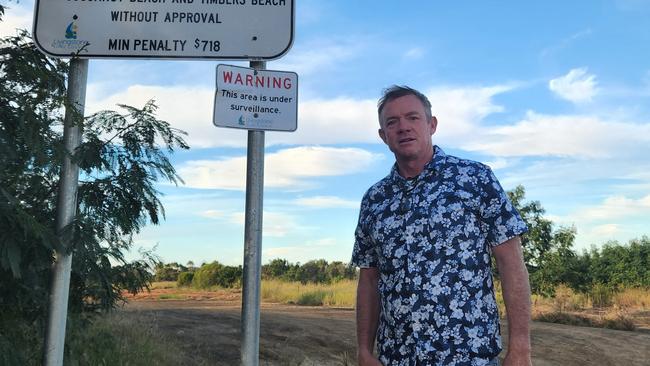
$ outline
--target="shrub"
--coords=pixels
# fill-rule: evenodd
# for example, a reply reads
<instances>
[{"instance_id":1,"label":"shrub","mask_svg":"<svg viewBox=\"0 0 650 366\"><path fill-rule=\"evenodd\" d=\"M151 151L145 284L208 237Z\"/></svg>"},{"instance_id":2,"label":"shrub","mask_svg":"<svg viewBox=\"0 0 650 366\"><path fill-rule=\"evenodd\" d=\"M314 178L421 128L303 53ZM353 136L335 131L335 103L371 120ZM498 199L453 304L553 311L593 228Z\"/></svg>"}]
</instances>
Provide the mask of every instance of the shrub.
<instances>
[{"instance_id":1,"label":"shrub","mask_svg":"<svg viewBox=\"0 0 650 366\"><path fill-rule=\"evenodd\" d=\"M188 287L192 285L194 274L193 272L182 272L178 275L177 286L180 287Z\"/></svg>"},{"instance_id":2,"label":"shrub","mask_svg":"<svg viewBox=\"0 0 650 366\"><path fill-rule=\"evenodd\" d=\"M216 261L211 263L202 265L194 274L192 281L192 286L196 288L206 289L215 286L227 288L237 287L241 285L242 270L241 266L237 267L225 266Z\"/></svg>"},{"instance_id":3,"label":"shrub","mask_svg":"<svg viewBox=\"0 0 650 366\"><path fill-rule=\"evenodd\" d=\"M583 316L561 312L550 312L548 313L541 313L534 317L534 320L538 321L561 324L569 325L574 326L585 326L589 327L594 326L594 322L590 318Z\"/></svg>"},{"instance_id":4,"label":"shrub","mask_svg":"<svg viewBox=\"0 0 650 366\"><path fill-rule=\"evenodd\" d=\"M602 320L602 327L610 329L630 331L635 331L636 327L633 321L630 317L625 315L620 314L613 318L606 318Z\"/></svg>"},{"instance_id":5,"label":"shrub","mask_svg":"<svg viewBox=\"0 0 650 366\"><path fill-rule=\"evenodd\" d=\"M592 287L590 291L590 298L592 302L592 306L595 308L603 308L611 306L614 292L615 291L608 286L600 283L595 283Z\"/></svg>"},{"instance_id":6,"label":"shrub","mask_svg":"<svg viewBox=\"0 0 650 366\"><path fill-rule=\"evenodd\" d=\"M584 295L576 294L572 289L565 285L561 284L556 286L554 290L555 295L553 299L553 306L555 310L560 312L569 311L573 311L581 309L585 305L586 301Z\"/></svg>"},{"instance_id":7,"label":"shrub","mask_svg":"<svg viewBox=\"0 0 650 366\"><path fill-rule=\"evenodd\" d=\"M315 306L322 306L325 298L327 294L324 290L317 290L316 291L312 291L304 293L300 296L297 302L298 305Z\"/></svg>"}]
</instances>

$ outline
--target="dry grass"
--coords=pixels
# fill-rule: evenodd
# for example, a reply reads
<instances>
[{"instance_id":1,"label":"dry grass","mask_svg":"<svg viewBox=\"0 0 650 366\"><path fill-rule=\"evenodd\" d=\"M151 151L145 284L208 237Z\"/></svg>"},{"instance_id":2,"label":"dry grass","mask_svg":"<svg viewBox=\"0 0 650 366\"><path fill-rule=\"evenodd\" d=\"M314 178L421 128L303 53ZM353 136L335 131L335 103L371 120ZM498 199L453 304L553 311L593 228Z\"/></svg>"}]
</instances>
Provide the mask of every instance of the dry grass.
<instances>
[{"instance_id":1,"label":"dry grass","mask_svg":"<svg viewBox=\"0 0 650 366\"><path fill-rule=\"evenodd\" d=\"M177 282L175 281L160 281L158 282L152 282L151 287L152 290L163 289L168 289L177 288Z\"/></svg>"},{"instance_id":2,"label":"dry grass","mask_svg":"<svg viewBox=\"0 0 650 366\"><path fill-rule=\"evenodd\" d=\"M356 281L350 280L345 280L330 284L302 284L298 282L287 282L276 280L264 280L262 283L262 300L271 302L317 306L321 305L333 307L354 307L356 299Z\"/></svg>"},{"instance_id":3,"label":"dry grass","mask_svg":"<svg viewBox=\"0 0 650 366\"><path fill-rule=\"evenodd\" d=\"M541 313L534 317L534 320L538 321L562 324L576 326L582 326L604 328L628 331L632 331L636 329L633 319L628 315L621 314L611 315L607 315L604 317L597 317L587 316L579 314L562 312L556 311L557 312Z\"/></svg>"},{"instance_id":4,"label":"dry grass","mask_svg":"<svg viewBox=\"0 0 650 366\"><path fill-rule=\"evenodd\" d=\"M354 307L356 300L356 280L344 280L330 284L302 284L298 282L289 282L277 280L263 280L261 284L261 296L263 301L276 303L304 305L309 306ZM176 286L176 282L170 281L154 282L151 287L153 297L162 300L177 300L203 298L207 296L211 298L231 299L240 293L240 289L225 289L217 287L206 289L196 289ZM147 295L138 296L142 298ZM199 294L207 294L202 296Z\"/></svg>"},{"instance_id":5,"label":"dry grass","mask_svg":"<svg viewBox=\"0 0 650 366\"><path fill-rule=\"evenodd\" d=\"M533 320L615 329L630 330L635 328L634 320L638 320L638 326L648 326L637 318L631 314L650 310L650 291L641 289L625 289L617 292L605 286L595 286L586 294L576 292L564 285L560 285L555 288L555 296L550 298L537 295L531 295ZM266 302L312 306L344 307L349 308L355 307L356 297L356 280L346 280L331 284L302 284L298 282L288 282L277 280L263 280L261 290L262 300ZM213 298L234 299L240 295L240 290L215 288L204 290L177 287L175 282L156 282L152 284L152 290L159 290L164 293L157 295L160 300L176 300L202 298L200 294L216 292ZM500 281L495 281L496 298L500 313L505 317L506 311L501 291Z\"/></svg>"},{"instance_id":6,"label":"dry grass","mask_svg":"<svg viewBox=\"0 0 650 366\"><path fill-rule=\"evenodd\" d=\"M572 325L596 327L623 330L632 330L636 329L635 319L639 326L648 326L639 318L634 316L634 312L642 312L650 310L650 290L638 289L624 289L617 292L605 286L597 285L586 294L576 292L564 285L560 285L555 288L555 297L545 297L538 295L531 295L532 311L532 320ZM501 285L499 281L495 281L496 298L500 313L505 317L506 311L501 291Z\"/></svg>"},{"instance_id":7,"label":"dry grass","mask_svg":"<svg viewBox=\"0 0 650 366\"><path fill-rule=\"evenodd\" d=\"M131 314L122 312L114 312L94 319L90 324L83 325L72 322L66 341L69 352L67 363L71 365L97 365L101 366L116 365L180 365L185 357L179 346L162 336L151 320Z\"/></svg>"},{"instance_id":8,"label":"dry grass","mask_svg":"<svg viewBox=\"0 0 650 366\"><path fill-rule=\"evenodd\" d=\"M650 291L641 289L627 289L617 293L613 297L613 303L616 308L624 310L646 310L650 309Z\"/></svg>"}]
</instances>

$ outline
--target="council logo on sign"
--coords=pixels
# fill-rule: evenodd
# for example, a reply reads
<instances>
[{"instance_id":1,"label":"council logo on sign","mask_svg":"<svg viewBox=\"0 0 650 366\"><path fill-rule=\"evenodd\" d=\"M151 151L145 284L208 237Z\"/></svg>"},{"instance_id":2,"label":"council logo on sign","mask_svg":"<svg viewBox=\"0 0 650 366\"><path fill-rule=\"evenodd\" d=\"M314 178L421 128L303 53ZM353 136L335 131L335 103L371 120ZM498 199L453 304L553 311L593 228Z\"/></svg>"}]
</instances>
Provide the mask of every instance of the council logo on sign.
<instances>
[{"instance_id":1,"label":"council logo on sign","mask_svg":"<svg viewBox=\"0 0 650 366\"><path fill-rule=\"evenodd\" d=\"M77 39L77 33L78 27L76 23L75 22L78 18L79 17L75 14L73 17L73 21L69 23L69 24L66 29L65 34L65 38L68 39Z\"/></svg>"},{"instance_id":2,"label":"council logo on sign","mask_svg":"<svg viewBox=\"0 0 650 366\"><path fill-rule=\"evenodd\" d=\"M65 28L63 33L64 39L56 39L52 41L51 46L57 49L68 51L71 53L79 52L90 43L86 40L82 40L78 39L79 27L77 21L79 18L75 13L72 17L72 21L69 22Z\"/></svg>"}]
</instances>

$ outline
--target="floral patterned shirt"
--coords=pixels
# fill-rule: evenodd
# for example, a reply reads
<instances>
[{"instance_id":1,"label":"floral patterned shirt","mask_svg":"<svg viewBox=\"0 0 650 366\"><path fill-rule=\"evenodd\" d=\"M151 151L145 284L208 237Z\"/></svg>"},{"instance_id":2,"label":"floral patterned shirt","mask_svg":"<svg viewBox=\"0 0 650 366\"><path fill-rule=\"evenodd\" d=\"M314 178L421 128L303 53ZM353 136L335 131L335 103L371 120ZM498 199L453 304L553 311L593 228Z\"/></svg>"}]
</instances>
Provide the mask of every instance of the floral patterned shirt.
<instances>
[{"instance_id":1,"label":"floral patterned shirt","mask_svg":"<svg viewBox=\"0 0 650 366\"><path fill-rule=\"evenodd\" d=\"M379 269L380 316L377 341L379 359L385 365L485 365L499 354L501 350L498 310L494 294L491 267L491 248L527 231L525 223L512 205L489 167L480 163L447 155L435 145L433 158L416 178L408 180L399 175L396 164L389 175L371 187L362 200L352 259L352 263L361 268L375 267Z\"/></svg>"}]
</instances>

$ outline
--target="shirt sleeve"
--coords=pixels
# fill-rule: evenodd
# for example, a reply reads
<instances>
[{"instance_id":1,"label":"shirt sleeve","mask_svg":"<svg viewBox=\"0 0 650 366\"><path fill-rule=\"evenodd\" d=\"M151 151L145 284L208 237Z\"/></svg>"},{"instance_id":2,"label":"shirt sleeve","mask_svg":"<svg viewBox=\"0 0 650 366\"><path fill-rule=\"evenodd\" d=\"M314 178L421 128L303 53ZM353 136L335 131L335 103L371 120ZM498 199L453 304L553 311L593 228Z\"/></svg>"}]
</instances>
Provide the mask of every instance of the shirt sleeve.
<instances>
[{"instance_id":1,"label":"shirt sleeve","mask_svg":"<svg viewBox=\"0 0 650 366\"><path fill-rule=\"evenodd\" d=\"M481 203L481 209L482 221L485 226L487 234L487 242L489 246L497 246L518 235L520 235L528 231L526 224L519 213L511 203L496 177L490 168L485 165L485 169L481 173L481 180L483 184L483 195Z\"/></svg>"},{"instance_id":2,"label":"shirt sleeve","mask_svg":"<svg viewBox=\"0 0 650 366\"><path fill-rule=\"evenodd\" d=\"M360 268L368 268L377 267L378 262L377 257L376 247L368 229L369 209L368 195L367 192L362 201L359 216L358 223L355 232L355 241L352 255L351 264Z\"/></svg>"}]
</instances>

